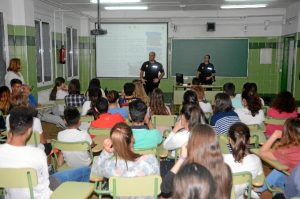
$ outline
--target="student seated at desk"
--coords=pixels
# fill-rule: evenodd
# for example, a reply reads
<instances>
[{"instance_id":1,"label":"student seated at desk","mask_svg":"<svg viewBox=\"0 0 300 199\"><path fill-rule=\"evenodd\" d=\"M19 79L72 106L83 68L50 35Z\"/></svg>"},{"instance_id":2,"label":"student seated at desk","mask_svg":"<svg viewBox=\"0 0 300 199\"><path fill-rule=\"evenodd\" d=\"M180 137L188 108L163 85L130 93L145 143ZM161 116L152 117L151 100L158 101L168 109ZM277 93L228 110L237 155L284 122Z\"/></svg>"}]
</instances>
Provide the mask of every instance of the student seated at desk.
<instances>
[{"instance_id":1,"label":"student seated at desk","mask_svg":"<svg viewBox=\"0 0 300 199\"><path fill-rule=\"evenodd\" d=\"M210 199L215 198L216 190L216 184L215 180L209 170L205 167L197 163L188 163L190 164L185 164L178 172L174 178L173 188L174 192L172 195L172 199L178 199L187 198L192 199L196 198L205 199Z\"/></svg>"},{"instance_id":2,"label":"student seated at desk","mask_svg":"<svg viewBox=\"0 0 300 199\"><path fill-rule=\"evenodd\" d=\"M261 125L265 119L263 109L262 111L262 106L261 101L258 95L255 93L244 91L243 90L242 96L242 100L243 108L239 108L235 109L235 111L238 115L241 121L247 125Z\"/></svg>"},{"instance_id":3,"label":"student seated at desk","mask_svg":"<svg viewBox=\"0 0 300 199\"><path fill-rule=\"evenodd\" d=\"M214 198L219 199L226 199L230 198L230 196L232 185L232 174L229 167L225 164L216 134L212 127L208 125L204 124L197 124L191 131L191 136L187 144L183 145L181 149L181 154L178 160L169 172L167 173L162 182L161 187L162 196L165 198L170 197L174 191L172 186L174 177L176 177L177 173L182 166L188 164L192 163L196 163L200 164L208 169L211 173L216 183L216 194Z\"/></svg>"},{"instance_id":4,"label":"student seated at desk","mask_svg":"<svg viewBox=\"0 0 300 199\"><path fill-rule=\"evenodd\" d=\"M65 104L66 106L81 107L86 100L84 96L85 95L80 94L80 83L78 79L72 79L69 84L68 88L69 96L68 94L65 98Z\"/></svg>"},{"instance_id":5,"label":"student seated at desk","mask_svg":"<svg viewBox=\"0 0 300 199\"><path fill-rule=\"evenodd\" d=\"M236 112L233 111L232 103L230 98L227 94L223 93L218 93L215 97L215 103L214 112L211 118L210 124L215 130L217 134L218 135L223 134L227 134L230 127L233 124L240 121L240 120Z\"/></svg>"},{"instance_id":6,"label":"student seated at desk","mask_svg":"<svg viewBox=\"0 0 300 199\"><path fill-rule=\"evenodd\" d=\"M102 97L98 99L94 105L93 110L94 108L94 116L95 120L91 122L91 125L89 126L96 128L111 128L117 123L121 122L125 123L126 122L122 116L118 113L113 114L109 113L108 112L108 107L109 107L107 99L106 99Z\"/></svg>"},{"instance_id":7,"label":"student seated at desk","mask_svg":"<svg viewBox=\"0 0 300 199\"><path fill-rule=\"evenodd\" d=\"M276 130L267 141L259 150L259 155L263 158L279 161L280 163L288 166L290 173L300 162L300 120L296 118L287 119L284 125L283 131ZM266 179L270 186L278 187L283 189L286 181L286 175L280 171L275 168L267 177ZM267 190L267 186L265 185L256 191L260 193ZM276 145L275 149L272 149L273 144L278 140L280 140L278 145Z\"/></svg>"},{"instance_id":8,"label":"student seated at desk","mask_svg":"<svg viewBox=\"0 0 300 199\"><path fill-rule=\"evenodd\" d=\"M192 86L192 90L197 94L197 98L199 102L200 107L204 113L213 113L212 107L210 103L207 100L206 102L204 88L202 86L198 85L199 86Z\"/></svg>"},{"instance_id":9,"label":"student seated at desk","mask_svg":"<svg viewBox=\"0 0 300 199\"><path fill-rule=\"evenodd\" d=\"M133 151L134 137L131 128L126 124L122 123L118 123L111 129L110 138L104 140L103 146L104 148L99 157L99 158L94 161L92 167L92 173L98 176L102 176L108 178L112 176L134 177L139 176L156 175L160 175L159 166L157 159L154 154L144 155L139 155Z\"/></svg>"},{"instance_id":10,"label":"student seated at desk","mask_svg":"<svg viewBox=\"0 0 300 199\"><path fill-rule=\"evenodd\" d=\"M97 100L101 97L102 97L102 93L100 89L98 88L92 88L88 90L89 100L85 101L82 107L81 117L82 116L89 115L93 115L94 112L93 107L94 107Z\"/></svg>"},{"instance_id":11,"label":"student seated at desk","mask_svg":"<svg viewBox=\"0 0 300 199\"><path fill-rule=\"evenodd\" d=\"M190 132L192 128L198 124L205 124L205 116L201 115L200 108L198 103L185 103L185 105L184 103L180 112L179 118L170 134L168 136L163 143L163 147L168 150L174 150L181 147L188 142L191 133Z\"/></svg>"},{"instance_id":12,"label":"student seated at desk","mask_svg":"<svg viewBox=\"0 0 300 199\"><path fill-rule=\"evenodd\" d=\"M165 105L164 96L164 94L162 90L158 88L156 88L152 91L151 95L150 102L149 106L147 110L147 115L150 119L152 115L171 115L171 112L169 107Z\"/></svg>"},{"instance_id":13,"label":"student seated at desk","mask_svg":"<svg viewBox=\"0 0 300 199\"><path fill-rule=\"evenodd\" d=\"M101 84L100 79L96 78L94 78L90 80L88 88L86 92L85 91L85 96L87 100L92 100L90 99L89 98L89 93L90 89L100 89L101 91L101 96L105 98L106 98L105 92L104 91L101 87Z\"/></svg>"},{"instance_id":14,"label":"student seated at desk","mask_svg":"<svg viewBox=\"0 0 300 199\"><path fill-rule=\"evenodd\" d=\"M0 111L1 111L3 115L7 115L10 109L10 92L9 88L5 86L1 86L0 89Z\"/></svg>"},{"instance_id":15,"label":"student seated at desk","mask_svg":"<svg viewBox=\"0 0 300 199\"><path fill-rule=\"evenodd\" d=\"M119 97L119 93L117 91L113 90L112 91L108 91L106 96L109 103L109 107L108 112L113 114L118 113L119 113L122 117L127 119L129 116L128 109L124 108L120 108L118 103Z\"/></svg>"},{"instance_id":16,"label":"student seated at desk","mask_svg":"<svg viewBox=\"0 0 300 199\"><path fill-rule=\"evenodd\" d=\"M162 141L162 134L158 130L153 128L153 125L151 121L147 115L146 116L147 111L147 107L145 103L143 101L139 100L135 100L129 104L129 110L130 118L132 122L132 126L131 127L135 142L134 143L134 149L147 149L157 147Z\"/></svg>"},{"instance_id":17,"label":"student seated at desk","mask_svg":"<svg viewBox=\"0 0 300 199\"><path fill-rule=\"evenodd\" d=\"M80 114L76 107L67 107L64 112L64 118L66 123L67 129L58 133L57 138L58 141L67 142L78 142L85 141L92 145L92 140L89 134L85 131L79 129L80 123ZM69 167L75 167L88 166L90 165L92 160L89 153L86 151L82 152L84 151L72 152L62 151L63 158L62 156L59 157L60 161L60 165L62 165L64 161L66 162Z\"/></svg>"},{"instance_id":18,"label":"student seated at desk","mask_svg":"<svg viewBox=\"0 0 300 199\"><path fill-rule=\"evenodd\" d=\"M262 165L260 158L253 154L249 153L248 147L250 135L250 131L248 127L243 123L238 122L232 125L229 130L228 134L229 140L230 146L231 144L232 153L228 154L223 154L224 161L231 169L232 173L235 173L247 171L251 172L253 180L259 175L263 174L263 170ZM235 195L237 199L244 199L244 194L247 188L246 184L241 185L235 185Z\"/></svg>"},{"instance_id":19,"label":"student seated at desk","mask_svg":"<svg viewBox=\"0 0 300 199\"><path fill-rule=\"evenodd\" d=\"M133 80L133 82L131 82L135 85L135 89L134 91L135 97L141 99L148 107L149 103L149 98L146 92L143 84L142 81L137 79L138 80Z\"/></svg>"},{"instance_id":20,"label":"student seated at desk","mask_svg":"<svg viewBox=\"0 0 300 199\"><path fill-rule=\"evenodd\" d=\"M300 197L300 163L298 166L294 168L290 176L287 177L285 186L285 190L284 192L287 199L294 197Z\"/></svg>"},{"instance_id":21,"label":"student seated at desk","mask_svg":"<svg viewBox=\"0 0 300 199\"><path fill-rule=\"evenodd\" d=\"M11 98L11 104L12 108L17 107L29 107L32 109L28 109L34 118L33 119L33 123L32 130L40 135L40 143L38 144L38 148L45 150L46 155L48 155L51 151L52 148L51 145L46 142L43 131L41 121L39 118L35 117L37 114L37 113L36 109L35 109L29 105L28 101L28 97L22 92L17 93L19 94L14 94ZM10 114L6 116L6 124L7 130L9 133L10 129L10 126L9 122Z\"/></svg>"},{"instance_id":22,"label":"student seated at desk","mask_svg":"<svg viewBox=\"0 0 300 199\"><path fill-rule=\"evenodd\" d=\"M134 93L135 89L135 85L132 83L125 83L123 87L124 95L125 96L123 96L119 99L119 103L120 107L128 107L130 102L131 102L135 100L140 99L136 97Z\"/></svg>"},{"instance_id":23,"label":"student seated at desk","mask_svg":"<svg viewBox=\"0 0 300 199\"><path fill-rule=\"evenodd\" d=\"M26 146L26 142L31 135L34 118L32 117L31 108L25 107L16 107L11 110L9 122L11 133L6 143L0 145L0 168L32 168L36 170L37 177L38 181L37 186L33 187L33 194L35 199L49 199L52 192L50 188L53 190L61 183L68 181L80 181L89 182L90 167L83 167L75 169L58 172L49 177L47 161L47 158L44 152L37 148L29 146ZM10 188L5 190L6 194L6 198L30 198L29 189L27 188ZM12 180L18 180L17 178Z\"/></svg>"},{"instance_id":24,"label":"student seated at desk","mask_svg":"<svg viewBox=\"0 0 300 199\"><path fill-rule=\"evenodd\" d=\"M297 118L298 114L296 104L296 102L294 98L290 92L284 91L286 92L282 92L277 95L272 103L271 107L268 109L267 114L268 117L280 119L293 118ZM283 130L283 125L279 125L267 124L266 127L266 134L269 138L272 135L275 130Z\"/></svg>"},{"instance_id":25,"label":"student seated at desk","mask_svg":"<svg viewBox=\"0 0 300 199\"><path fill-rule=\"evenodd\" d=\"M58 77L55 79L55 83L53 89L51 91L49 98L50 101L61 100L65 98L68 94L68 87L65 83L65 79L62 77Z\"/></svg>"},{"instance_id":26,"label":"student seated at desk","mask_svg":"<svg viewBox=\"0 0 300 199\"><path fill-rule=\"evenodd\" d=\"M241 96L240 98L240 95L236 95L235 90L235 85L232 83L227 83L223 85L223 92L230 96L232 102L232 106L236 109L239 108L243 108Z\"/></svg>"}]
</instances>

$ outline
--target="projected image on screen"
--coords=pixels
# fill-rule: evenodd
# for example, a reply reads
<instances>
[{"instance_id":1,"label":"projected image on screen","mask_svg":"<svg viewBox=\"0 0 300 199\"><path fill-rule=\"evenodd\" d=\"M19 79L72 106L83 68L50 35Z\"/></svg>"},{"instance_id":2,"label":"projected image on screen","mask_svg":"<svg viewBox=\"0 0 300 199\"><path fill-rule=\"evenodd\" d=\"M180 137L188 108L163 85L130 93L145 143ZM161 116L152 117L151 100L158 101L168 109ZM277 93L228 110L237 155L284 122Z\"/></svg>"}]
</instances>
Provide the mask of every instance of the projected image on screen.
<instances>
[{"instance_id":1,"label":"projected image on screen","mask_svg":"<svg viewBox=\"0 0 300 199\"><path fill-rule=\"evenodd\" d=\"M156 54L156 61L160 62L163 65L166 75L167 73L167 24L165 23L130 24L124 23L118 24L115 23L111 24L103 24L102 28L107 30L108 34L103 36L96 36L96 51L97 77L139 77L140 69L143 63L149 59L148 54L153 50Z\"/></svg>"}]
</instances>

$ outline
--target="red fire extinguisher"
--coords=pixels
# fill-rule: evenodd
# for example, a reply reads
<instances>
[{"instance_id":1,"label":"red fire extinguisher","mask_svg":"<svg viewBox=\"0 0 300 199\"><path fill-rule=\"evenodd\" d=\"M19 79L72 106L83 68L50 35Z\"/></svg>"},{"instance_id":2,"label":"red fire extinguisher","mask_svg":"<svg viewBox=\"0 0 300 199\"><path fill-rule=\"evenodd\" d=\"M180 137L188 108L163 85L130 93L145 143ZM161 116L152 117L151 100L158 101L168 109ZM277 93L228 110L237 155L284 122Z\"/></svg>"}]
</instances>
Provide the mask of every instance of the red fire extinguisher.
<instances>
[{"instance_id":1,"label":"red fire extinguisher","mask_svg":"<svg viewBox=\"0 0 300 199\"><path fill-rule=\"evenodd\" d=\"M65 50L64 46L63 44L59 51L59 61L61 64L65 64L65 58L66 48Z\"/></svg>"}]
</instances>

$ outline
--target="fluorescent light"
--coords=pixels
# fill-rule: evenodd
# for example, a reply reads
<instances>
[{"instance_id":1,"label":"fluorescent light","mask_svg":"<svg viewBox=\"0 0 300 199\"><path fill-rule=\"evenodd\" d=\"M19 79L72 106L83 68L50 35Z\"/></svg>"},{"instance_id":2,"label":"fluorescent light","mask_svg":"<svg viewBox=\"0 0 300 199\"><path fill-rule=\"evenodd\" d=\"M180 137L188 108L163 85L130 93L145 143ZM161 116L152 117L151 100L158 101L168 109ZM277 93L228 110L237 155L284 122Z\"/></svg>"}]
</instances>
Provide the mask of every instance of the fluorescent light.
<instances>
[{"instance_id":1,"label":"fluorescent light","mask_svg":"<svg viewBox=\"0 0 300 199\"><path fill-rule=\"evenodd\" d=\"M231 9L246 8L263 8L267 6L267 4L251 4L249 5L223 5L222 4L221 9Z\"/></svg>"},{"instance_id":2,"label":"fluorescent light","mask_svg":"<svg viewBox=\"0 0 300 199\"><path fill-rule=\"evenodd\" d=\"M103 8L106 10L146 10L149 8L146 6L108 6Z\"/></svg>"},{"instance_id":3,"label":"fluorescent light","mask_svg":"<svg viewBox=\"0 0 300 199\"><path fill-rule=\"evenodd\" d=\"M110 4L125 3L137 3L142 1L140 0L100 0L100 3ZM90 0L91 3L97 3L97 0Z\"/></svg>"}]
</instances>

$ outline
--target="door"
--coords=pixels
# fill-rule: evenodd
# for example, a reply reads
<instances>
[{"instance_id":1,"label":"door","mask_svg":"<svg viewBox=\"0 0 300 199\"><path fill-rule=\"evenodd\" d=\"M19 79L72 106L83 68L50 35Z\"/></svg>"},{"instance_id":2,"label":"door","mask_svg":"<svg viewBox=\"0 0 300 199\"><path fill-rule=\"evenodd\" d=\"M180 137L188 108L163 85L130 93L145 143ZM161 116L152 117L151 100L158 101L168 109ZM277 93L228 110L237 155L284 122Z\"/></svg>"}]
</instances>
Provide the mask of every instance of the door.
<instances>
[{"instance_id":1,"label":"door","mask_svg":"<svg viewBox=\"0 0 300 199\"><path fill-rule=\"evenodd\" d=\"M296 43L295 36L292 36L284 38L284 53L282 69L281 78L281 91L288 91L292 93L293 93L294 85L293 87L294 81L294 71L295 51L295 45Z\"/></svg>"}]
</instances>

